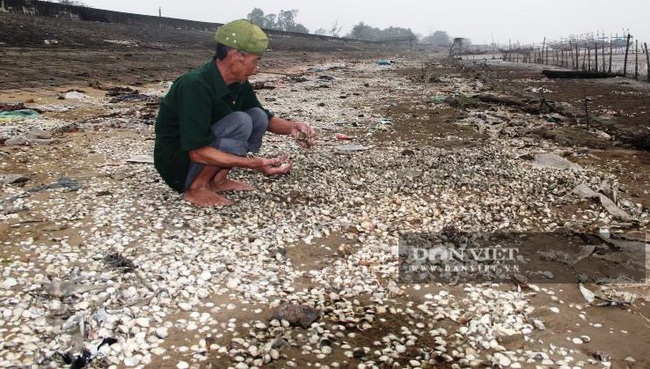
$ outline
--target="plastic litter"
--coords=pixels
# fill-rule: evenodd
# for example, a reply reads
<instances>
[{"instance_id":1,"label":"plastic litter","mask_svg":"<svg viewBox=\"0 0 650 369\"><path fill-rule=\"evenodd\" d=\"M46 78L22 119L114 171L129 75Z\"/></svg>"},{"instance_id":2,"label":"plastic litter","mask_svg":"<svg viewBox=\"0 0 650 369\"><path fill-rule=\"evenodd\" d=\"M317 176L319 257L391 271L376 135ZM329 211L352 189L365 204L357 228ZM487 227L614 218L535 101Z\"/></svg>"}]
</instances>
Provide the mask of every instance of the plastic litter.
<instances>
[{"instance_id":1,"label":"plastic litter","mask_svg":"<svg viewBox=\"0 0 650 369\"><path fill-rule=\"evenodd\" d=\"M368 150L370 147L365 146L356 144L349 144L345 145L342 145L337 147L338 150L344 152L355 152Z\"/></svg>"},{"instance_id":2,"label":"plastic litter","mask_svg":"<svg viewBox=\"0 0 650 369\"><path fill-rule=\"evenodd\" d=\"M338 140L350 140L354 139L354 136L349 136L345 134L336 134L335 137Z\"/></svg>"},{"instance_id":3,"label":"plastic litter","mask_svg":"<svg viewBox=\"0 0 650 369\"><path fill-rule=\"evenodd\" d=\"M435 96L430 99L430 102L436 104L440 104L445 102L447 98L446 96Z\"/></svg>"},{"instance_id":4,"label":"plastic litter","mask_svg":"<svg viewBox=\"0 0 650 369\"><path fill-rule=\"evenodd\" d=\"M18 109L20 110L2 111L0 113L0 121L10 121L15 120L32 119L36 119L41 115L37 111L30 109Z\"/></svg>"},{"instance_id":5,"label":"plastic litter","mask_svg":"<svg viewBox=\"0 0 650 369\"><path fill-rule=\"evenodd\" d=\"M131 163L142 163L153 164L154 162L153 156L149 155L136 155L126 160L126 162Z\"/></svg>"},{"instance_id":6,"label":"plastic litter","mask_svg":"<svg viewBox=\"0 0 650 369\"><path fill-rule=\"evenodd\" d=\"M100 342L92 344L88 348L84 348L80 354L76 355L68 353L58 353L66 365L70 365L69 369L79 369L86 368L94 358L98 356L100 348L104 345L108 345L110 346L118 342L118 340L114 338L110 337L108 338L103 338Z\"/></svg>"},{"instance_id":7,"label":"plastic litter","mask_svg":"<svg viewBox=\"0 0 650 369\"><path fill-rule=\"evenodd\" d=\"M392 61L391 60L383 59L379 59L377 62L378 65L391 65L392 63Z\"/></svg>"},{"instance_id":8,"label":"plastic litter","mask_svg":"<svg viewBox=\"0 0 650 369\"><path fill-rule=\"evenodd\" d=\"M64 96L63 94L64 99L73 100L82 100L89 99L89 97L85 94L79 91L67 91Z\"/></svg>"}]
</instances>

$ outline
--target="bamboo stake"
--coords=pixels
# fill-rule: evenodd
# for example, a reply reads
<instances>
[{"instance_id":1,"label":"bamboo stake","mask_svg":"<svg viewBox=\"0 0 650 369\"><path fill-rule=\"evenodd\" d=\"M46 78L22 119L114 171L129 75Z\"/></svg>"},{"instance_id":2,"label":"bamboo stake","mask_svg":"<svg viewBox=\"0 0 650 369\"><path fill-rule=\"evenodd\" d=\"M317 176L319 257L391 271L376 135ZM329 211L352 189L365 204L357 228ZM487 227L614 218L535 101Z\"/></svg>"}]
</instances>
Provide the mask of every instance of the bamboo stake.
<instances>
[{"instance_id":1,"label":"bamboo stake","mask_svg":"<svg viewBox=\"0 0 650 369\"><path fill-rule=\"evenodd\" d=\"M624 60L624 64L623 75L626 76L627 74L627 65L629 50L630 44L630 40L631 36L632 35L628 34L627 38L625 56Z\"/></svg>"},{"instance_id":2,"label":"bamboo stake","mask_svg":"<svg viewBox=\"0 0 650 369\"><path fill-rule=\"evenodd\" d=\"M598 62L598 45L596 42L595 49L595 70L597 73L599 69Z\"/></svg>"},{"instance_id":3,"label":"bamboo stake","mask_svg":"<svg viewBox=\"0 0 650 369\"><path fill-rule=\"evenodd\" d=\"M575 57L576 55L575 64L575 69L578 70L580 69L579 60L579 46L576 42L576 49Z\"/></svg>"},{"instance_id":4,"label":"bamboo stake","mask_svg":"<svg viewBox=\"0 0 650 369\"><path fill-rule=\"evenodd\" d=\"M635 40L635 73L634 78L637 79L638 79L639 75L638 68L638 53L639 55L638 48L638 40Z\"/></svg>"},{"instance_id":5,"label":"bamboo stake","mask_svg":"<svg viewBox=\"0 0 650 369\"><path fill-rule=\"evenodd\" d=\"M605 44L603 41L602 46L602 54L601 52L602 58L602 71L605 72L606 70L605 53Z\"/></svg>"},{"instance_id":6,"label":"bamboo stake","mask_svg":"<svg viewBox=\"0 0 650 369\"><path fill-rule=\"evenodd\" d=\"M650 82L650 52L649 54L647 43L644 43L645 49L646 58L647 62L647 81Z\"/></svg>"},{"instance_id":7,"label":"bamboo stake","mask_svg":"<svg viewBox=\"0 0 650 369\"><path fill-rule=\"evenodd\" d=\"M608 73L611 73L612 71L612 65L613 47L613 42L610 38L610 45L609 60Z\"/></svg>"}]
</instances>

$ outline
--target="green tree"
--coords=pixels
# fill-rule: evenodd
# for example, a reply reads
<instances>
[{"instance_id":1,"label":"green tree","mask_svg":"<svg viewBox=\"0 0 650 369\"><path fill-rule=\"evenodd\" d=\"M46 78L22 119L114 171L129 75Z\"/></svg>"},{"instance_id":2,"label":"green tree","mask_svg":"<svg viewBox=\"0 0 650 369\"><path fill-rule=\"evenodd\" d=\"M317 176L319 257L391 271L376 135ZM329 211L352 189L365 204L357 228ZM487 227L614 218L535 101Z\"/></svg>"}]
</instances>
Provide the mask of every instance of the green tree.
<instances>
[{"instance_id":1,"label":"green tree","mask_svg":"<svg viewBox=\"0 0 650 369\"><path fill-rule=\"evenodd\" d=\"M278 15L271 13L266 15L260 8L255 8L247 15L247 19L263 28L279 30L292 32L309 33L309 30L303 25L295 22L295 20L298 10L281 10Z\"/></svg>"},{"instance_id":2,"label":"green tree","mask_svg":"<svg viewBox=\"0 0 650 369\"><path fill-rule=\"evenodd\" d=\"M267 20L265 17L264 13L261 9L257 8L255 8L247 15L247 19L252 22L263 28L268 28L267 23L266 25Z\"/></svg>"},{"instance_id":3,"label":"green tree","mask_svg":"<svg viewBox=\"0 0 650 369\"><path fill-rule=\"evenodd\" d=\"M439 46L447 46L451 45L451 39L447 32L438 30L431 34L422 38L421 42L423 43L432 44Z\"/></svg>"},{"instance_id":4,"label":"green tree","mask_svg":"<svg viewBox=\"0 0 650 369\"><path fill-rule=\"evenodd\" d=\"M364 40L378 40L380 36L380 30L367 25L363 21L354 26L348 35L349 38Z\"/></svg>"},{"instance_id":5,"label":"green tree","mask_svg":"<svg viewBox=\"0 0 650 369\"><path fill-rule=\"evenodd\" d=\"M415 37L415 34L409 29L398 27L390 27L386 29L381 29L367 25L363 21L355 25L347 37L357 39L373 41L380 41L394 39L398 39Z\"/></svg>"}]
</instances>

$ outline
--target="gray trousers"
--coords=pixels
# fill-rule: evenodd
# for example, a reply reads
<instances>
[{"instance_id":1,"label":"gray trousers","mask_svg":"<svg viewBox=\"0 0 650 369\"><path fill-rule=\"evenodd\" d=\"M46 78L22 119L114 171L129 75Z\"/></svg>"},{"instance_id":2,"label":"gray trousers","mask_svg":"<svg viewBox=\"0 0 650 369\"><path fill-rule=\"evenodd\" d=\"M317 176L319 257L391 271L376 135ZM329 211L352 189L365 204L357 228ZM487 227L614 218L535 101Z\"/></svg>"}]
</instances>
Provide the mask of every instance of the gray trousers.
<instances>
[{"instance_id":1,"label":"gray trousers","mask_svg":"<svg viewBox=\"0 0 650 369\"><path fill-rule=\"evenodd\" d=\"M210 145L212 147L224 152L239 156L246 156L248 152L258 152L261 146L263 137L268 127L269 121L267 114L261 108L253 108L243 112L233 112L218 121L212 125L212 130L216 138ZM185 185L185 189L188 189L194 179L205 165L195 162L191 162L186 179Z\"/></svg>"}]
</instances>

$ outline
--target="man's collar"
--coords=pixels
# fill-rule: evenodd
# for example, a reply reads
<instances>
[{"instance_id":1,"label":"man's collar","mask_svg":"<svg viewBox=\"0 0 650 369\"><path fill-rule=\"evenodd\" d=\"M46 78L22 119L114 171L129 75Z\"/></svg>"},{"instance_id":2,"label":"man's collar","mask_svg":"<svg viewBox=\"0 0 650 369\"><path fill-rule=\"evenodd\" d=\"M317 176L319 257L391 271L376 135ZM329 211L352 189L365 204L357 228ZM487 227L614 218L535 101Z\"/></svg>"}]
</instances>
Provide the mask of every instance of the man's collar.
<instances>
[{"instance_id":1,"label":"man's collar","mask_svg":"<svg viewBox=\"0 0 650 369\"><path fill-rule=\"evenodd\" d=\"M220 97L230 94L230 91L216 65L216 55L208 63L208 69L210 76L214 82L216 87L216 92L220 93Z\"/></svg>"}]
</instances>

